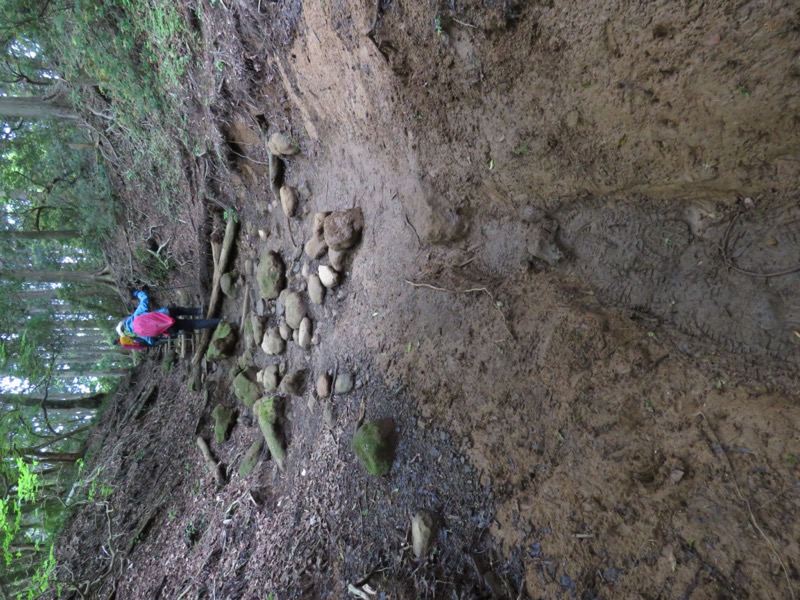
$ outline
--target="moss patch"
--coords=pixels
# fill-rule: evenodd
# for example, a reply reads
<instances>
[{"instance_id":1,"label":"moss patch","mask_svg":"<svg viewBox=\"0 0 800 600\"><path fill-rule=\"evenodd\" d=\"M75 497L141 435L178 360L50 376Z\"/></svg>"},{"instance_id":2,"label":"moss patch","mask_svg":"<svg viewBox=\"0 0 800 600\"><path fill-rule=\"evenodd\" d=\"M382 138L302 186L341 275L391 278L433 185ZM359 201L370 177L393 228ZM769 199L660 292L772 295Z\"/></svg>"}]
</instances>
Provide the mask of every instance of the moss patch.
<instances>
[{"instance_id":1,"label":"moss patch","mask_svg":"<svg viewBox=\"0 0 800 600\"><path fill-rule=\"evenodd\" d=\"M256 276L261 297L267 300L276 299L286 285L285 270L285 266L282 259L279 254L270 251L264 254L260 261Z\"/></svg>"},{"instance_id":2,"label":"moss patch","mask_svg":"<svg viewBox=\"0 0 800 600\"><path fill-rule=\"evenodd\" d=\"M258 385L249 379L245 373L241 373L234 378L233 383L234 392L237 398L243 402L248 408L252 408L255 403L261 395L261 393Z\"/></svg>"},{"instance_id":3,"label":"moss patch","mask_svg":"<svg viewBox=\"0 0 800 600\"><path fill-rule=\"evenodd\" d=\"M215 426L214 430L216 443L220 444L224 442L227 438L233 418L233 411L221 404L219 404L213 409L212 416L215 421Z\"/></svg>"},{"instance_id":4,"label":"moss patch","mask_svg":"<svg viewBox=\"0 0 800 600\"><path fill-rule=\"evenodd\" d=\"M163 360L161 366L161 371L165 374L169 372L173 367L176 361L176 356L174 351L168 348L165 352Z\"/></svg>"},{"instance_id":5,"label":"moss patch","mask_svg":"<svg viewBox=\"0 0 800 600\"><path fill-rule=\"evenodd\" d=\"M371 475L380 476L387 474L391 469L395 456L398 439L393 419L380 419L361 426L352 439L351 446L358 460Z\"/></svg>"},{"instance_id":6,"label":"moss patch","mask_svg":"<svg viewBox=\"0 0 800 600\"><path fill-rule=\"evenodd\" d=\"M282 437L278 428L278 419L274 397L269 396L259 399L253 407L254 411L268 447L273 458L281 471L285 470L285 452L283 446Z\"/></svg>"},{"instance_id":7,"label":"moss patch","mask_svg":"<svg viewBox=\"0 0 800 600\"><path fill-rule=\"evenodd\" d=\"M236 333L231 324L222 321L215 329L210 342L206 355L206 359L211 362L223 359L228 357L236 344Z\"/></svg>"},{"instance_id":8,"label":"moss patch","mask_svg":"<svg viewBox=\"0 0 800 600\"><path fill-rule=\"evenodd\" d=\"M258 463L261 452L263 448L264 442L264 438L259 438L253 442L245 454L239 467L238 472L240 477L245 477L250 474Z\"/></svg>"}]
</instances>

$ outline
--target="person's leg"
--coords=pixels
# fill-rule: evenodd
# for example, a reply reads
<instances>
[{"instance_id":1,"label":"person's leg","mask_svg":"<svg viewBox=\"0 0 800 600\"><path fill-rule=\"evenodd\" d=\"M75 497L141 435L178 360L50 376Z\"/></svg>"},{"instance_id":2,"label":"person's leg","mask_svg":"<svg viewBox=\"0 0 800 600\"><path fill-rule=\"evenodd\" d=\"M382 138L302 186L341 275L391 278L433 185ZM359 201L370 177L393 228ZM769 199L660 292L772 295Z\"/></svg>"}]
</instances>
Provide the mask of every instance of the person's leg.
<instances>
[{"instance_id":1,"label":"person's leg","mask_svg":"<svg viewBox=\"0 0 800 600\"><path fill-rule=\"evenodd\" d=\"M202 316L203 314L202 308L198 307L188 307L173 306L169 307L169 315L175 317L188 316Z\"/></svg>"},{"instance_id":2,"label":"person's leg","mask_svg":"<svg viewBox=\"0 0 800 600\"><path fill-rule=\"evenodd\" d=\"M177 318L173 329L180 331L191 331L199 329L203 329L216 327L223 319L185 319Z\"/></svg>"}]
</instances>

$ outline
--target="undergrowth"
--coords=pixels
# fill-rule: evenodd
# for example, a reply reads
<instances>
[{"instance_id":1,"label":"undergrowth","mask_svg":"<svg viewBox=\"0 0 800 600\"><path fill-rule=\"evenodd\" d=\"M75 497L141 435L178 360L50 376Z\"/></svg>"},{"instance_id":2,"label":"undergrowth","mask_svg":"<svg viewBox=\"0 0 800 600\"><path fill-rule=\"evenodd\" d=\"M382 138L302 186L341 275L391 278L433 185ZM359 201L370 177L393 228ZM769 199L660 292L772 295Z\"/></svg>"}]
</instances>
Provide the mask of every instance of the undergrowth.
<instances>
[{"instance_id":1,"label":"undergrowth","mask_svg":"<svg viewBox=\"0 0 800 600\"><path fill-rule=\"evenodd\" d=\"M104 156L121 176L125 186L155 197L161 202L166 212L181 192L180 183L184 178L181 163L182 150L194 147L186 114L183 110L182 84L199 42L197 33L191 30L185 5L168 0L115 0L111 2L90 0L72 4L72 9L54 13L52 19L52 40L66 42L57 45L58 63L68 81L88 84L71 86L72 100L82 115L93 115L104 149Z\"/></svg>"}]
</instances>

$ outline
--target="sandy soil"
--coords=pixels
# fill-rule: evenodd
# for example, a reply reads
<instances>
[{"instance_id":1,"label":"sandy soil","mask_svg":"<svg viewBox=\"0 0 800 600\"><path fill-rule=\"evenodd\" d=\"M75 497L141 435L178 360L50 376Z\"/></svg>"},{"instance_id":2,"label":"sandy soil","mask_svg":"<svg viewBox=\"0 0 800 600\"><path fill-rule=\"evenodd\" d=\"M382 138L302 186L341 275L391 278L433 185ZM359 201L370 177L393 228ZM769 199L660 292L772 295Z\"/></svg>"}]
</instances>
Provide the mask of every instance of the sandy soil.
<instances>
[{"instance_id":1,"label":"sandy soil","mask_svg":"<svg viewBox=\"0 0 800 600\"><path fill-rule=\"evenodd\" d=\"M327 2L228 3L201 26L206 46L185 103L209 141L209 152L187 163L187 197L170 229L175 253L192 260L175 275L180 289L160 293L161 303L206 299L211 265L208 243L224 229L220 206L233 206L242 220L235 266L240 274L239 297L225 302L222 315L239 324L244 296L274 324L273 306L259 300L252 266L267 249L283 255L293 289L304 290L303 264L318 265L301 252L315 212L360 207L366 219L362 241L346 262L343 284L310 312L319 341L307 352L294 343L280 360L314 380L321 372L353 372L357 389L335 398L334 421L327 424L310 382L303 397L286 397L288 461L285 475L265 460L248 479L235 474L243 453L260 433L249 411L232 395L228 363L209 367L201 390L191 393L186 363L163 375L154 355L136 369L92 440L95 460L115 488L108 507L86 507L66 531L60 557L96 598L346 598L349 586L371 586L378 598L794 598L799 588L797 373L800 341L800 208L797 201L800 136L800 11L790 2L655 2L642 6L603 2ZM373 479L356 464L349 441L361 416L395 418L401 439L392 473ZM264 141L275 131L292 136L302 152L286 160L285 182L300 190L300 213L288 220L271 194ZM212 438L211 409L220 402L239 411L231 439L211 451L230 471L230 481L217 490L195 446L195 435ZM410 551L410 516L424 508L440 518L435 553L417 560ZM258 368L279 360L255 350L248 359ZM147 206L147 198L129 198L132 206Z\"/></svg>"}]
</instances>

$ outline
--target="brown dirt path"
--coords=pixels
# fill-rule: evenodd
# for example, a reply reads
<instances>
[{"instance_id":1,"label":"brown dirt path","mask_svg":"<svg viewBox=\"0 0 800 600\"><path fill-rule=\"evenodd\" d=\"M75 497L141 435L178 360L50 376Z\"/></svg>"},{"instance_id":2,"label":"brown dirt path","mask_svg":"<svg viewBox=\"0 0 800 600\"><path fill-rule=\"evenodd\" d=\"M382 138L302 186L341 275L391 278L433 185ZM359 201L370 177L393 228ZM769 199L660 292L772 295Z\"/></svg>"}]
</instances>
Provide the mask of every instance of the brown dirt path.
<instances>
[{"instance_id":1,"label":"brown dirt path","mask_svg":"<svg viewBox=\"0 0 800 600\"><path fill-rule=\"evenodd\" d=\"M364 239L345 267L345 284L311 312L320 343L307 352L292 344L284 360L314 377L337 366L357 375L357 391L335 401L335 425L329 428L312 393L286 401L290 426L287 474L280 477L267 462L252 476L215 491L192 448L194 431L209 436L209 412L218 401L234 406L225 366L209 372L206 397L175 390L178 412L158 400L139 426L155 437L180 439L164 475L176 482L119 575L118 597L345 598L348 585L368 580L379 598L518 598L793 598L799 589L798 458L797 373L800 323L797 193L800 108L800 14L791 2L653 3L638 7L606 2L465 3L335 2L229 3L203 34L231 66L220 85L207 88L222 150L231 162L206 183L224 203L234 205L244 221L236 267L255 288L247 263L269 248L283 254L295 286L303 287L301 247L316 212L361 207L365 217ZM394 416L402 432L398 458L388 479L372 480L356 465L348 444L363 406L368 418ZM301 190L300 215L289 224L271 199L263 140L275 130L293 136L302 154L287 161L286 181ZM408 549L408 518L417 509L433 510L442 520L434 558L414 561ZM233 468L257 432L242 406L231 441L211 450ZM238 323L241 298L225 303L224 316ZM116 466L121 488L135 495L137 483ZM273 360L257 352L252 360L261 367ZM479 573L491 572L499 583L493 588ZM158 501L153 488L143 505Z\"/></svg>"}]
</instances>

